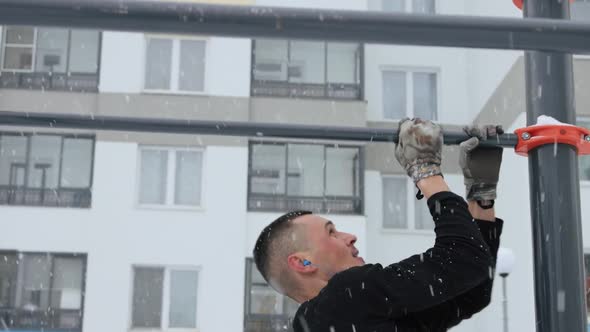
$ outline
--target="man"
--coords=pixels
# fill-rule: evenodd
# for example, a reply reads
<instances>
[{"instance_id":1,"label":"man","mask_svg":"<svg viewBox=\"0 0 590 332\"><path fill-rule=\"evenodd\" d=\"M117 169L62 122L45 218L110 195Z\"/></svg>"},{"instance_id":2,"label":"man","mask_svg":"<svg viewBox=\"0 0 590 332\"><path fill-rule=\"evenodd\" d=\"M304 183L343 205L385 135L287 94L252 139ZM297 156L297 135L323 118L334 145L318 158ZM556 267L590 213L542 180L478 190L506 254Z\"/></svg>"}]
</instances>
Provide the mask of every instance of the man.
<instances>
[{"instance_id":1,"label":"man","mask_svg":"<svg viewBox=\"0 0 590 332\"><path fill-rule=\"evenodd\" d=\"M502 153L502 148L477 148L480 139L496 133L496 128L469 128L468 133L473 137L461 144L460 164L464 173L468 202L450 192L441 172L441 156L443 141L441 128L432 122L413 119L400 122L399 139L395 153L397 159L425 197L435 223L436 240L433 247L422 254L413 256L384 268L379 264L365 264L354 245L357 239L354 235L338 231L332 222L305 211L296 211L283 215L263 230L255 245L254 260L260 272L273 288L301 304L292 322L296 332L427 331L444 331L483 309L490 301L496 256L503 222L496 218L493 208Z\"/></svg>"}]
</instances>

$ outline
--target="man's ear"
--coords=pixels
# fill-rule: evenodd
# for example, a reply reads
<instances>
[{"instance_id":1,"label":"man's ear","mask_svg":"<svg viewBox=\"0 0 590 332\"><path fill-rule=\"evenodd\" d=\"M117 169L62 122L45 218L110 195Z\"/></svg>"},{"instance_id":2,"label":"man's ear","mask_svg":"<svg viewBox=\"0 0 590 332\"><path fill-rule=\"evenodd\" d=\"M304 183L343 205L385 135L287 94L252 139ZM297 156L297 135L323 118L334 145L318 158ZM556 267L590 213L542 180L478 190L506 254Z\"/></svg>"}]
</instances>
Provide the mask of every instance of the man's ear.
<instances>
[{"instance_id":1,"label":"man's ear","mask_svg":"<svg viewBox=\"0 0 590 332\"><path fill-rule=\"evenodd\" d=\"M308 259L303 255L299 253L295 253L288 256L287 261L289 268L294 271L297 272L305 274L312 273L316 271L317 271L317 267L313 264L304 265L304 260Z\"/></svg>"}]
</instances>

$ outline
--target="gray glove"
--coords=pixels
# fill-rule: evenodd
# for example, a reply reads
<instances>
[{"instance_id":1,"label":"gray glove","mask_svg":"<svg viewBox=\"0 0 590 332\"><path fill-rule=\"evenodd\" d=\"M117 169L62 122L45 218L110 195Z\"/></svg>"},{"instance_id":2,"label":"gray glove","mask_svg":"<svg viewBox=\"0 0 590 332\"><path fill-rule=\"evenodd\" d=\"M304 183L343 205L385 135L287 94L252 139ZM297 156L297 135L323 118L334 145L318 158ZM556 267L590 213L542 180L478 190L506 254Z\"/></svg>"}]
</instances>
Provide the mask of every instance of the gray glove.
<instances>
[{"instance_id":1,"label":"gray glove","mask_svg":"<svg viewBox=\"0 0 590 332\"><path fill-rule=\"evenodd\" d=\"M441 169L441 159L443 140L442 130L440 126L429 121L425 121L417 118L415 119L405 119L400 122L399 129L399 139L395 149L395 156L398 161L415 183L422 179L433 176L442 174Z\"/></svg>"},{"instance_id":2,"label":"gray glove","mask_svg":"<svg viewBox=\"0 0 590 332\"><path fill-rule=\"evenodd\" d=\"M464 181L466 188L466 199L480 201L495 200L497 195L496 190L499 177L500 166L502 161L502 157L503 149L499 147L478 147L480 139L483 140L503 134L502 126L487 126L479 127L473 126L471 127L465 127L464 130L471 138L465 141L460 144L460 152L459 163L464 175Z\"/></svg>"}]
</instances>

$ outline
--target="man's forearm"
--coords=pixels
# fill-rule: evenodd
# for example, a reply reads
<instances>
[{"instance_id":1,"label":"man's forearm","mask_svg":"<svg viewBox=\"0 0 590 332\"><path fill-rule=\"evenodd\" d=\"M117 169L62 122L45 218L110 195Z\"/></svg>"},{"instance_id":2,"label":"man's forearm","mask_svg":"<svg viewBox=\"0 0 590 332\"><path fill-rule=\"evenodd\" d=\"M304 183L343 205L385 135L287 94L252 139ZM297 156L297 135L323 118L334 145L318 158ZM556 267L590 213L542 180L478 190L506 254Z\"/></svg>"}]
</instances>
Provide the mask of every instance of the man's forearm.
<instances>
[{"instance_id":1,"label":"man's forearm","mask_svg":"<svg viewBox=\"0 0 590 332\"><path fill-rule=\"evenodd\" d=\"M426 198L427 199L433 195L439 192L450 191L449 187L442 176L438 175L439 176L434 176L423 179L417 182L418 187Z\"/></svg>"},{"instance_id":2,"label":"man's forearm","mask_svg":"<svg viewBox=\"0 0 590 332\"><path fill-rule=\"evenodd\" d=\"M469 211L474 219L482 220L485 221L494 222L496 219L495 211L494 208L488 209L484 209L479 206L476 201L472 200L468 200L468 207Z\"/></svg>"}]
</instances>

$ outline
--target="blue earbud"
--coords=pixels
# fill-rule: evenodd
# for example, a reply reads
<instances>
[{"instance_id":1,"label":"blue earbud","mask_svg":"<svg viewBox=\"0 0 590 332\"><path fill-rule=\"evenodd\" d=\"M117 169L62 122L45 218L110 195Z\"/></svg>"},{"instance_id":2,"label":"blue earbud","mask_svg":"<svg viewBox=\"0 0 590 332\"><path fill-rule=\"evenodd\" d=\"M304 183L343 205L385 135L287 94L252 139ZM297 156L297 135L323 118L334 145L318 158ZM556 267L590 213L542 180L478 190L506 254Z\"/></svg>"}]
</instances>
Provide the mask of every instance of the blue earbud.
<instances>
[{"instance_id":1,"label":"blue earbud","mask_svg":"<svg viewBox=\"0 0 590 332\"><path fill-rule=\"evenodd\" d=\"M313 264L309 261L305 259L303 261L303 265L306 266Z\"/></svg>"}]
</instances>

